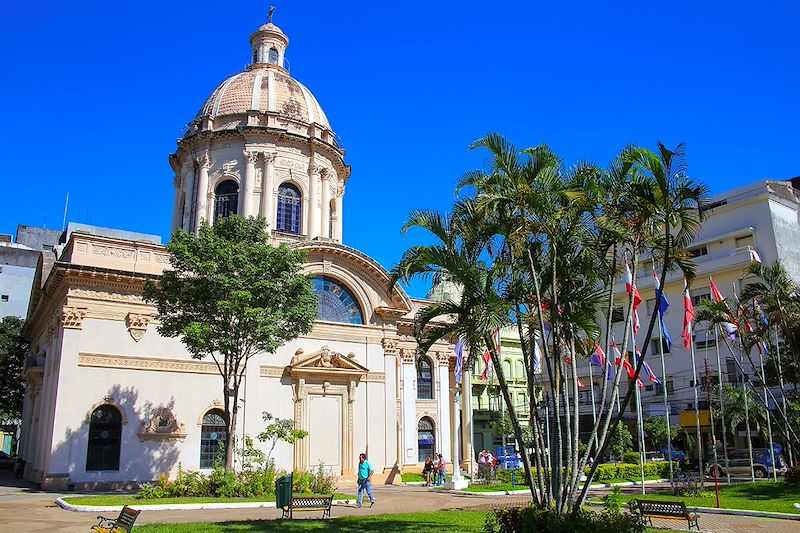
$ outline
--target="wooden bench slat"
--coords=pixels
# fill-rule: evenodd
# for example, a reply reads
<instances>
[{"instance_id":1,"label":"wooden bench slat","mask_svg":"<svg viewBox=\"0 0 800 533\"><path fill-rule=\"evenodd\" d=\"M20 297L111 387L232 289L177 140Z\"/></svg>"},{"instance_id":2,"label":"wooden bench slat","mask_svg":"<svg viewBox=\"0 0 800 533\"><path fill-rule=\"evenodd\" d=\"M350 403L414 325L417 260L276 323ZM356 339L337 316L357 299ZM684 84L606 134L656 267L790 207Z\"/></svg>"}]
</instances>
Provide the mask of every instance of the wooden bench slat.
<instances>
[{"instance_id":1,"label":"wooden bench slat","mask_svg":"<svg viewBox=\"0 0 800 533\"><path fill-rule=\"evenodd\" d=\"M638 513L641 519L648 522L652 527L652 522L651 518L678 519L686 519L690 528L695 527L699 530L698 520L699 514L694 511L689 511L686 507L685 502L677 502L654 500L645 500L635 499L631 509Z\"/></svg>"}]
</instances>

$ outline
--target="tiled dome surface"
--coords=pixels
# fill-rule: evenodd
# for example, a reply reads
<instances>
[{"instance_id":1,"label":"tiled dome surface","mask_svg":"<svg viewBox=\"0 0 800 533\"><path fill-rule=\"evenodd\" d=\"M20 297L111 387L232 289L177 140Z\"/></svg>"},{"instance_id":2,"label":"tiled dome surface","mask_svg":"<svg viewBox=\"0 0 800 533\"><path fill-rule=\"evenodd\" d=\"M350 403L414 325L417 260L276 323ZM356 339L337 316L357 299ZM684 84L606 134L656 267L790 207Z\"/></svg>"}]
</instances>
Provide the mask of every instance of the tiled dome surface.
<instances>
[{"instance_id":1,"label":"tiled dome surface","mask_svg":"<svg viewBox=\"0 0 800 533\"><path fill-rule=\"evenodd\" d=\"M296 80L278 70L265 67L260 68L256 67L230 77L216 88L198 113L198 117L207 116L217 117L228 115L244 114L249 110L258 110L262 112L273 111L292 119L307 123L317 123L330 130L330 125L326 116L315 98L308 89ZM274 107L270 108L270 93L274 94ZM270 83L270 71L273 75L274 83Z\"/></svg>"}]
</instances>

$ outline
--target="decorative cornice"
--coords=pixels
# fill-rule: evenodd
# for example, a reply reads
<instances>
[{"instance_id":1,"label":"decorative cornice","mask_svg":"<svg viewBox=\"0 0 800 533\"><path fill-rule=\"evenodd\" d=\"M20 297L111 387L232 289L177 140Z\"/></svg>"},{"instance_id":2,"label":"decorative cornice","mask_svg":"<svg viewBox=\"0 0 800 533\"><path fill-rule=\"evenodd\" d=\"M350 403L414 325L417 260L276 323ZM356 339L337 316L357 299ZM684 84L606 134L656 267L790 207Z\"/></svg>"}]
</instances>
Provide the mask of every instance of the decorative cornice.
<instances>
[{"instance_id":1,"label":"decorative cornice","mask_svg":"<svg viewBox=\"0 0 800 533\"><path fill-rule=\"evenodd\" d=\"M370 383L385 383L385 373L381 372L375 372L373 373L367 373L361 380Z\"/></svg>"},{"instance_id":2,"label":"decorative cornice","mask_svg":"<svg viewBox=\"0 0 800 533\"><path fill-rule=\"evenodd\" d=\"M259 368L259 376L267 378L280 378L285 373L286 367L273 366L267 365L261 365Z\"/></svg>"},{"instance_id":3,"label":"decorative cornice","mask_svg":"<svg viewBox=\"0 0 800 533\"><path fill-rule=\"evenodd\" d=\"M61 319L61 324L66 329L82 329L83 318L86 316L87 308L83 307L77 307L65 306L62 308Z\"/></svg>"},{"instance_id":4,"label":"decorative cornice","mask_svg":"<svg viewBox=\"0 0 800 533\"><path fill-rule=\"evenodd\" d=\"M381 340L385 355L397 355L398 351L398 346L397 339L393 338L384 338Z\"/></svg>"},{"instance_id":5,"label":"decorative cornice","mask_svg":"<svg viewBox=\"0 0 800 533\"><path fill-rule=\"evenodd\" d=\"M415 362L416 354L416 350L403 347L404 348L400 348L399 352L402 359L403 364L412 364Z\"/></svg>"},{"instance_id":6,"label":"decorative cornice","mask_svg":"<svg viewBox=\"0 0 800 533\"><path fill-rule=\"evenodd\" d=\"M140 370L159 371L183 373L210 374L218 374L218 368L213 362L207 362L191 360L163 359L159 358L80 353L78 359L78 366Z\"/></svg>"}]
</instances>

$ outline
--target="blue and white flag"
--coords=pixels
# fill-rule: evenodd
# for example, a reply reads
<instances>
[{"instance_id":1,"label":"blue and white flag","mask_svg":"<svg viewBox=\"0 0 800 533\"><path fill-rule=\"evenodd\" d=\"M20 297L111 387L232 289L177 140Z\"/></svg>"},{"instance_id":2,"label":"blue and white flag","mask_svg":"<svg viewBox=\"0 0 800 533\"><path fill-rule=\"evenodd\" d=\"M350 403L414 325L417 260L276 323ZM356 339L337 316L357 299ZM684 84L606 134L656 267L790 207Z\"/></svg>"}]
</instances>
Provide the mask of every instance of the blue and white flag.
<instances>
[{"instance_id":1,"label":"blue and white flag","mask_svg":"<svg viewBox=\"0 0 800 533\"><path fill-rule=\"evenodd\" d=\"M456 355L456 361L454 369L454 373L456 384L461 384L461 379L463 371L463 337L459 337L455 346L454 351Z\"/></svg>"},{"instance_id":2,"label":"blue and white flag","mask_svg":"<svg viewBox=\"0 0 800 533\"><path fill-rule=\"evenodd\" d=\"M664 321L664 317L670 305L663 290L658 305L658 311L662 334L668 350L671 350L671 339ZM657 292L660 287L660 282L654 267L653 269L653 274L655 285L655 291Z\"/></svg>"}]
</instances>

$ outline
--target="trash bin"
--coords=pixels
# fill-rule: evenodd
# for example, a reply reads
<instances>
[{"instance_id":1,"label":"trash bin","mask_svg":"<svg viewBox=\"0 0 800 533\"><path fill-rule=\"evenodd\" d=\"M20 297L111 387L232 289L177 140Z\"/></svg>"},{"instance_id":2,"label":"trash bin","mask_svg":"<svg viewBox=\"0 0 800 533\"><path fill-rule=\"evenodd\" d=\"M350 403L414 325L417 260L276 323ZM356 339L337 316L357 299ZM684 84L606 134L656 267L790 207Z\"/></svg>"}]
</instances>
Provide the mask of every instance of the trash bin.
<instances>
[{"instance_id":1,"label":"trash bin","mask_svg":"<svg viewBox=\"0 0 800 533\"><path fill-rule=\"evenodd\" d=\"M276 495L276 508L281 509L289 506L291 502L293 482L292 474L288 474L277 479L276 484L275 497Z\"/></svg>"}]
</instances>

